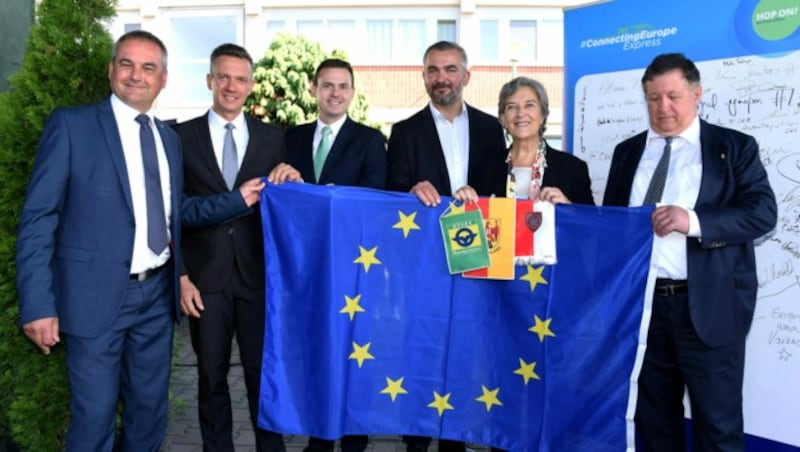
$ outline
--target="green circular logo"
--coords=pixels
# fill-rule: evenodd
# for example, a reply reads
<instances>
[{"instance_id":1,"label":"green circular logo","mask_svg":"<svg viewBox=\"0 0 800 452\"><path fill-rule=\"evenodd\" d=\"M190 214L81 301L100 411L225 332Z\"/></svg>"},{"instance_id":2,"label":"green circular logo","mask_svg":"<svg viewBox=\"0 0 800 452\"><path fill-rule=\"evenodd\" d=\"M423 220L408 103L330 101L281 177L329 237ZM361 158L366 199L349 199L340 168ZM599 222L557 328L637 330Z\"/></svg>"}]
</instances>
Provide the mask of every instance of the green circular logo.
<instances>
[{"instance_id":1,"label":"green circular logo","mask_svg":"<svg viewBox=\"0 0 800 452\"><path fill-rule=\"evenodd\" d=\"M758 35L764 39L774 41L783 39L793 34L800 25L800 6L796 0L762 0L755 8L752 19L754 30Z\"/></svg>"}]
</instances>

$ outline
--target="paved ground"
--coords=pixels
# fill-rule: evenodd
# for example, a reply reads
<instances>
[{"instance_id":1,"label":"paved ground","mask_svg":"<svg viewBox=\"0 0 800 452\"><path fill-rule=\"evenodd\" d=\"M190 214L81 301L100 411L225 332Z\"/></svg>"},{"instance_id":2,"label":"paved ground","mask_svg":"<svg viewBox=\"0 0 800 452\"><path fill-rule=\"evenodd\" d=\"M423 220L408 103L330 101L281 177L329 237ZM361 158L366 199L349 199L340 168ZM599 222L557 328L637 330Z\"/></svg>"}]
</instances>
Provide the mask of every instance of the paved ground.
<instances>
[{"instance_id":1,"label":"paved ground","mask_svg":"<svg viewBox=\"0 0 800 452\"><path fill-rule=\"evenodd\" d=\"M202 452L202 444L197 416L196 383L197 379L196 368L196 360L189 341L188 322L184 321L178 326L175 345L177 349L170 390L171 396L170 417L167 435L162 448L162 452ZM237 452L255 452L254 437L248 414L246 393L242 369L238 356L238 349L235 348L229 379L233 409L234 433L234 442ZM405 452L405 446L398 437L388 436L384 437L371 437L367 452ZM285 436L288 452L301 452L307 443L307 437L293 436ZM475 447L473 451L486 451L489 449ZM434 452L436 448L431 446L430 451Z\"/></svg>"}]
</instances>

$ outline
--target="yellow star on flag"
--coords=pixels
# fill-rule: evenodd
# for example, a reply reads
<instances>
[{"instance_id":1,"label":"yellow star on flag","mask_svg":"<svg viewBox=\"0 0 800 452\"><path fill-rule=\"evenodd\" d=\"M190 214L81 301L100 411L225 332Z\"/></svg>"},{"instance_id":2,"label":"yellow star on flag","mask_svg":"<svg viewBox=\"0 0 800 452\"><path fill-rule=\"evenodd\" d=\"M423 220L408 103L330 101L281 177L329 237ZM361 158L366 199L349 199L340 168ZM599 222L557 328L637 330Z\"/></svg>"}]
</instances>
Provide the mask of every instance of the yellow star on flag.
<instances>
[{"instance_id":1,"label":"yellow star on flag","mask_svg":"<svg viewBox=\"0 0 800 452\"><path fill-rule=\"evenodd\" d=\"M434 401L427 405L427 406L432 408L436 408L441 418L445 410L454 410L454 407L449 403L449 399L452 393L448 393L443 396L438 393L439 392L434 391Z\"/></svg>"},{"instance_id":2,"label":"yellow star on flag","mask_svg":"<svg viewBox=\"0 0 800 452\"><path fill-rule=\"evenodd\" d=\"M338 312L349 314L350 320L353 321L354 317L357 312L366 312L360 305L361 294L359 294L352 298L346 295L345 296L346 305Z\"/></svg>"},{"instance_id":3,"label":"yellow star on flag","mask_svg":"<svg viewBox=\"0 0 800 452\"><path fill-rule=\"evenodd\" d=\"M541 266L537 268L532 267L531 265L527 265L527 273L519 278L521 280L528 281L530 285L531 292L533 292L539 283L546 285L549 283L542 277L542 273L545 267L546 266Z\"/></svg>"},{"instance_id":4,"label":"yellow star on flag","mask_svg":"<svg viewBox=\"0 0 800 452\"><path fill-rule=\"evenodd\" d=\"M417 212L413 212L409 215L406 215L403 211L398 211L400 221L393 225L392 228L399 229L403 231L404 238L407 238L410 231L413 230L420 230L421 228L415 223L415 219Z\"/></svg>"},{"instance_id":5,"label":"yellow star on flag","mask_svg":"<svg viewBox=\"0 0 800 452\"><path fill-rule=\"evenodd\" d=\"M353 352L349 355L349 359L353 359L357 360L359 368L361 368L365 360L370 359L375 360L374 356L369 353L369 349L371 345L371 342L366 343L364 346L361 346L354 341L352 342L353 348Z\"/></svg>"},{"instance_id":6,"label":"yellow star on flag","mask_svg":"<svg viewBox=\"0 0 800 452\"><path fill-rule=\"evenodd\" d=\"M485 403L486 411L489 412L493 405L503 406L503 404L498 400L499 387L493 390L489 390L486 386L482 385L482 395L474 400Z\"/></svg>"},{"instance_id":7,"label":"yellow star on flag","mask_svg":"<svg viewBox=\"0 0 800 452\"><path fill-rule=\"evenodd\" d=\"M397 380L393 380L388 377L386 377L387 386L379 393L384 394L389 394L393 402L394 402L399 394L407 394L407 392L402 386L405 377L401 377Z\"/></svg>"},{"instance_id":8,"label":"yellow star on flag","mask_svg":"<svg viewBox=\"0 0 800 452\"><path fill-rule=\"evenodd\" d=\"M525 385L527 385L530 379L540 380L540 377L535 372L536 362L526 363L523 359L519 358L520 367L514 371L514 374L521 375L524 379Z\"/></svg>"},{"instance_id":9,"label":"yellow star on flag","mask_svg":"<svg viewBox=\"0 0 800 452\"><path fill-rule=\"evenodd\" d=\"M354 261L354 263L361 264L364 266L365 273L368 273L370 266L374 264L376 265L382 263L375 256L378 247L376 246L368 250L363 247L364 246L359 245L359 251L360 255Z\"/></svg>"},{"instance_id":10,"label":"yellow star on flag","mask_svg":"<svg viewBox=\"0 0 800 452\"><path fill-rule=\"evenodd\" d=\"M465 205L462 203L459 207L454 201L450 201L449 204L449 210L446 216L465 213Z\"/></svg>"},{"instance_id":11,"label":"yellow star on flag","mask_svg":"<svg viewBox=\"0 0 800 452\"><path fill-rule=\"evenodd\" d=\"M549 336L553 337L557 336L550 330L550 325L552 318L544 320L540 319L538 316L534 315L535 325L528 329L530 330L528 331L538 334L540 342L543 342L545 336Z\"/></svg>"}]
</instances>

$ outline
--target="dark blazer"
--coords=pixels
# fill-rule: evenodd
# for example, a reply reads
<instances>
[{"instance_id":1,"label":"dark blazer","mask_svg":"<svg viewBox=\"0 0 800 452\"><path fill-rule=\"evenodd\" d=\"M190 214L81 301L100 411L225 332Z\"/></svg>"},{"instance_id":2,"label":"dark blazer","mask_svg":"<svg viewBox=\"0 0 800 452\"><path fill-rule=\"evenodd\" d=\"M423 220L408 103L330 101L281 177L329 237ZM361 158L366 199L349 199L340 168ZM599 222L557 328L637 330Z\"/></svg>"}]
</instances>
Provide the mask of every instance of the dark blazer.
<instances>
[{"instance_id":1,"label":"dark blazer","mask_svg":"<svg viewBox=\"0 0 800 452\"><path fill-rule=\"evenodd\" d=\"M185 270L193 282L201 292L217 292L223 289L237 263L244 282L251 288L260 289L264 288L264 260L260 210L257 204L249 213L230 222L203 228L184 228L184 239L182 248ZM207 112L206 114L175 126L183 147L184 158L183 163L186 195L205 196L229 192L213 150ZM235 184L236 188L246 181L256 177L266 176L274 167L286 159L283 131L278 127L246 116L249 140Z\"/></svg>"},{"instance_id":2,"label":"dark blazer","mask_svg":"<svg viewBox=\"0 0 800 452\"><path fill-rule=\"evenodd\" d=\"M313 183L368 187L384 190L386 183L386 173L387 161L385 137L377 130L355 122L348 117L339 131L330 150L322 170L319 182L315 178L313 164L313 139L317 121L293 127L286 130L286 144L288 151L288 163L300 172L304 181Z\"/></svg>"},{"instance_id":3,"label":"dark blazer","mask_svg":"<svg viewBox=\"0 0 800 452\"><path fill-rule=\"evenodd\" d=\"M591 205L595 204L591 189L591 182L588 169L586 162L571 154L557 150L546 144L545 155L547 164L542 181L542 187L554 187L559 188L572 203Z\"/></svg>"},{"instance_id":4,"label":"dark blazer","mask_svg":"<svg viewBox=\"0 0 800 452\"><path fill-rule=\"evenodd\" d=\"M120 137L110 99L98 104L57 109L50 115L41 138L20 219L17 247L17 276L21 325L44 317L58 317L61 332L90 339L105 331L118 315L129 281L135 226L128 173ZM209 224L241 213L246 207L240 195L235 193L206 200L183 198L183 166L179 140L171 128L156 120L169 165L172 211L170 223L173 250L181 245L181 222L197 225ZM173 252L175 313L178 313L180 253Z\"/></svg>"},{"instance_id":5,"label":"dark blazer","mask_svg":"<svg viewBox=\"0 0 800 452\"><path fill-rule=\"evenodd\" d=\"M387 189L406 192L419 182L427 180L436 188L440 195L452 196L446 163L432 114L428 105L410 117L393 125L388 144L388 168ZM468 183L481 196L497 195L504 196L505 192L504 180L506 172L506 145L501 126L498 119L467 105L470 147L469 152ZM503 184L498 184L498 175L502 175Z\"/></svg>"},{"instance_id":6,"label":"dark blazer","mask_svg":"<svg viewBox=\"0 0 800 452\"><path fill-rule=\"evenodd\" d=\"M702 183L695 207L702 233L702 240L687 237L688 296L691 319L699 338L710 347L717 347L743 340L749 330L754 311L757 289L757 279L753 240L771 231L777 223L776 201L760 158L757 144L752 136L701 121L700 133L702 162ZM603 203L608 206L628 206L634 177L645 146L646 131L619 144L614 152Z\"/></svg>"}]
</instances>

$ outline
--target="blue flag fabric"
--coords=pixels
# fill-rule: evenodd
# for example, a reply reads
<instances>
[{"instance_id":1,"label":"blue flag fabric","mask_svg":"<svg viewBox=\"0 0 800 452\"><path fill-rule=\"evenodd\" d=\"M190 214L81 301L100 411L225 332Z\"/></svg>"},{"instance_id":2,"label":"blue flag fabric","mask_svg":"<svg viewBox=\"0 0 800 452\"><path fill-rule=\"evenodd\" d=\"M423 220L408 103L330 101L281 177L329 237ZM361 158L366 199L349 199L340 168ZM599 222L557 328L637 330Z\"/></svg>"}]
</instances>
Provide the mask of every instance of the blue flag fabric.
<instances>
[{"instance_id":1,"label":"blue flag fabric","mask_svg":"<svg viewBox=\"0 0 800 452\"><path fill-rule=\"evenodd\" d=\"M551 266L519 266L514 281L475 280L448 273L438 218L448 206L424 207L413 195L357 188L288 183L263 190L261 204L264 229L267 311L258 425L272 431L334 439L346 434L407 434L459 440L517 451L618 451L631 447L637 359L652 241L650 208L632 209L561 205L556 210L558 263Z\"/></svg>"}]
</instances>

